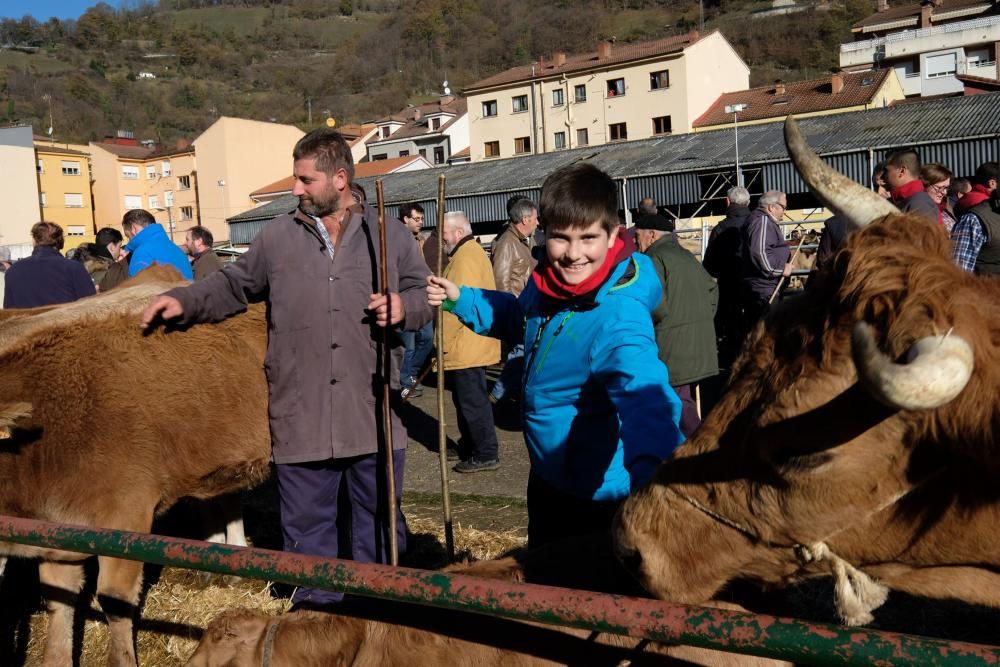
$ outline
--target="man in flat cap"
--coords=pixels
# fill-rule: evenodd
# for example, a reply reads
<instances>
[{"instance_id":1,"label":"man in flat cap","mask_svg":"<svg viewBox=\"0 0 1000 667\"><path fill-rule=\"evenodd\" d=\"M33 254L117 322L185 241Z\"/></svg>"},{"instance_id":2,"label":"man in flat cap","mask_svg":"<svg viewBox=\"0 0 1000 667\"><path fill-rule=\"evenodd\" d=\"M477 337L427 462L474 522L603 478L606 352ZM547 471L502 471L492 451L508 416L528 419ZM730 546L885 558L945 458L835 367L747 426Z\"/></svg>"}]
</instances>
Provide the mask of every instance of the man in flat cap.
<instances>
[{"instance_id":1,"label":"man in flat cap","mask_svg":"<svg viewBox=\"0 0 1000 667\"><path fill-rule=\"evenodd\" d=\"M667 366L670 383L683 403L680 428L685 437L690 437L701 423L696 397L696 384L719 373L714 318L718 302L718 286L694 256L679 244L673 232L674 224L659 214L642 216L635 224L637 248L651 259L663 288L663 299L653 314L655 333L660 358Z\"/></svg>"}]
</instances>

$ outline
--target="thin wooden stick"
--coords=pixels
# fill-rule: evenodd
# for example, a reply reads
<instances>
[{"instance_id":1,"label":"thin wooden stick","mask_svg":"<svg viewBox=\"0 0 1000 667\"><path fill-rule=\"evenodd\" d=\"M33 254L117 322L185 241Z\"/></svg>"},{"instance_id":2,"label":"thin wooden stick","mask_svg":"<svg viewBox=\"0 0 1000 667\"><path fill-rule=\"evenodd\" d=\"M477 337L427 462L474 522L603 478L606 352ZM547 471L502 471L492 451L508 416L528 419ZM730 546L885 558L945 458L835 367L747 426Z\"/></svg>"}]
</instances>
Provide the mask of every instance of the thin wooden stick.
<instances>
[{"instance_id":1,"label":"thin wooden stick","mask_svg":"<svg viewBox=\"0 0 1000 667\"><path fill-rule=\"evenodd\" d=\"M383 426L385 436L387 487L388 491L389 535L391 565L398 566L397 521L397 508L394 470L393 441L390 399L391 359L391 346L390 341L392 314L388 275L388 256L386 242L385 205L382 179L376 180L376 191L379 229L380 261L380 274L381 290L387 301L386 325L383 329L381 342L382 348Z\"/></svg>"},{"instance_id":2,"label":"thin wooden stick","mask_svg":"<svg viewBox=\"0 0 1000 667\"><path fill-rule=\"evenodd\" d=\"M435 345L436 349L438 440L444 525L446 548L449 562L454 562L454 541L448 477L447 442L444 406L444 371L443 350L444 346L443 309L438 306L435 316ZM445 208L446 177L440 174L438 186L437 211L437 257L436 276L442 276L444 265L444 245L443 236Z\"/></svg>"},{"instance_id":3,"label":"thin wooden stick","mask_svg":"<svg viewBox=\"0 0 1000 667\"><path fill-rule=\"evenodd\" d=\"M768 301L769 306L772 303L783 286L786 276L782 275L778 282ZM799 254L803 243L805 239L805 235L802 235L794 253L788 263L793 263Z\"/></svg>"}]
</instances>

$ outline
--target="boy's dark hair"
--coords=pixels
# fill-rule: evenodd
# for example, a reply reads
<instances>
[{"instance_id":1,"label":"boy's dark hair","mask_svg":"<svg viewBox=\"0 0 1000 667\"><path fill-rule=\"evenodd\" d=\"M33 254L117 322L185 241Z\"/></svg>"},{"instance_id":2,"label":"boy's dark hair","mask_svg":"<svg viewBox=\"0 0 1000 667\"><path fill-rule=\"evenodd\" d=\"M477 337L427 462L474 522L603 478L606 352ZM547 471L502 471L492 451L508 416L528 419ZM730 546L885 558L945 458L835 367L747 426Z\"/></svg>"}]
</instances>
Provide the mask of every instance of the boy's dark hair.
<instances>
[{"instance_id":1,"label":"boy's dark hair","mask_svg":"<svg viewBox=\"0 0 1000 667\"><path fill-rule=\"evenodd\" d=\"M583 162L563 167L549 175L543 183L539 209L541 225L544 231L567 229L584 229L597 221L611 237L618 231L618 196L617 187L611 177L591 164Z\"/></svg>"},{"instance_id":2,"label":"boy's dark hair","mask_svg":"<svg viewBox=\"0 0 1000 667\"><path fill-rule=\"evenodd\" d=\"M121 232L116 229L109 227L105 227L98 231L95 238L95 245L101 248L106 248L109 243L121 243L123 240L123 236Z\"/></svg>"},{"instance_id":3,"label":"boy's dark hair","mask_svg":"<svg viewBox=\"0 0 1000 667\"><path fill-rule=\"evenodd\" d=\"M143 228L156 223L156 221L152 214L143 209L134 209L126 212L123 217L122 222L123 228L133 225Z\"/></svg>"},{"instance_id":4,"label":"boy's dark hair","mask_svg":"<svg viewBox=\"0 0 1000 667\"><path fill-rule=\"evenodd\" d=\"M354 180L354 169L353 158L350 148L340 132L329 128L320 128L310 132L299 140L296 144L293 151L293 159L297 161L303 159L314 159L316 169L332 176L338 170L343 168L347 174L349 182Z\"/></svg>"},{"instance_id":5,"label":"boy's dark hair","mask_svg":"<svg viewBox=\"0 0 1000 667\"><path fill-rule=\"evenodd\" d=\"M400 219L407 217L412 217L413 212L415 211L423 215L425 212L422 206L415 202L402 204L399 208L399 215Z\"/></svg>"},{"instance_id":6,"label":"boy's dark hair","mask_svg":"<svg viewBox=\"0 0 1000 667\"><path fill-rule=\"evenodd\" d=\"M34 224L31 229L31 235L35 246L44 246L53 248L60 251L64 245L64 233L61 227L55 223L42 221Z\"/></svg>"},{"instance_id":7,"label":"boy's dark hair","mask_svg":"<svg viewBox=\"0 0 1000 667\"><path fill-rule=\"evenodd\" d=\"M208 248L211 248L214 242L214 238L212 232L207 228L201 225L192 227L188 230L193 240L198 240Z\"/></svg>"},{"instance_id":8,"label":"boy's dark hair","mask_svg":"<svg viewBox=\"0 0 1000 667\"><path fill-rule=\"evenodd\" d=\"M919 153L914 149L908 148L894 151L889 154L885 162L887 167L904 167L914 179L919 178L922 164Z\"/></svg>"},{"instance_id":9,"label":"boy's dark hair","mask_svg":"<svg viewBox=\"0 0 1000 667\"><path fill-rule=\"evenodd\" d=\"M1000 163L993 161L984 163L978 166L972 181L977 184L984 186L988 186L990 180L995 180L1000 182Z\"/></svg>"}]
</instances>

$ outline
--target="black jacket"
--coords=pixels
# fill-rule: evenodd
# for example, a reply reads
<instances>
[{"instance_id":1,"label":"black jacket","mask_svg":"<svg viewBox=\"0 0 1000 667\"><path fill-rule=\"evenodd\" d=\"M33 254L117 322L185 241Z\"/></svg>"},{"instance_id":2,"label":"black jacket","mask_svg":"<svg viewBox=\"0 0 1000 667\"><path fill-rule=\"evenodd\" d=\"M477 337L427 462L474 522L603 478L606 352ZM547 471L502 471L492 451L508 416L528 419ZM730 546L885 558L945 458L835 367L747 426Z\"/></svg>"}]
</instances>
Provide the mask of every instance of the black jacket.
<instances>
[{"instance_id":1,"label":"black jacket","mask_svg":"<svg viewBox=\"0 0 1000 667\"><path fill-rule=\"evenodd\" d=\"M747 206L731 205L726 209L726 218L712 230L703 260L704 269L722 284L727 283L731 284L739 282L742 271L742 229L751 211Z\"/></svg>"}]
</instances>

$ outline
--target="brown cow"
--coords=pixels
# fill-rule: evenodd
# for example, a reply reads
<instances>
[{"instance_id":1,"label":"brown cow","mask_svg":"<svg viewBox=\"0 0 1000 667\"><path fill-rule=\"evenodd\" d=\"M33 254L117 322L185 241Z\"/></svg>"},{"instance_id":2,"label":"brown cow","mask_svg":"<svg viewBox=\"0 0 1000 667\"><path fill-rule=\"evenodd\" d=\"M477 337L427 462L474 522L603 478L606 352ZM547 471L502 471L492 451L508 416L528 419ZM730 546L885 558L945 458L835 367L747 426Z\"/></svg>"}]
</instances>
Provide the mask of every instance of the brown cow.
<instances>
[{"instance_id":1,"label":"brown cow","mask_svg":"<svg viewBox=\"0 0 1000 667\"><path fill-rule=\"evenodd\" d=\"M789 151L804 180L830 208L859 227L831 262L809 281L804 295L781 304L757 327L735 367L727 393L695 434L620 511L615 525L619 557L655 596L693 604L707 599L736 577L776 583L831 570L835 575L838 612L848 624L866 623L888 592L863 573L879 578L889 588L929 597L949 598L1000 607L1000 453L994 433L1000 425L1000 283L960 271L950 259L950 243L940 225L900 213L884 200L825 166L808 148L791 119L785 124Z\"/></svg>"},{"instance_id":2,"label":"brown cow","mask_svg":"<svg viewBox=\"0 0 1000 667\"><path fill-rule=\"evenodd\" d=\"M0 422L8 437L0 441L0 514L148 533L155 513L163 512L182 496L205 498L250 486L267 476L270 450L263 362L266 338L263 306L216 325L143 335L137 319L150 298L177 284L178 280L160 280L165 269L152 269L139 283L58 307L5 312L0 327ZM40 577L45 586L65 592L47 597L50 618L45 649L45 665L71 664L73 604L83 582L82 554L0 543L0 556L41 558ZM101 557L96 591L110 627L109 665L136 665L131 625L141 585L142 563Z\"/></svg>"}]
</instances>

